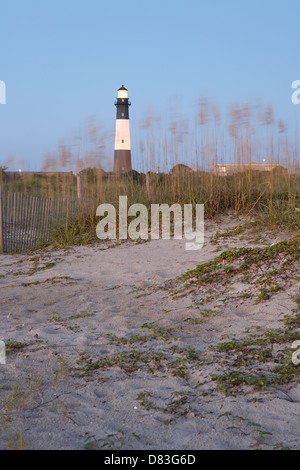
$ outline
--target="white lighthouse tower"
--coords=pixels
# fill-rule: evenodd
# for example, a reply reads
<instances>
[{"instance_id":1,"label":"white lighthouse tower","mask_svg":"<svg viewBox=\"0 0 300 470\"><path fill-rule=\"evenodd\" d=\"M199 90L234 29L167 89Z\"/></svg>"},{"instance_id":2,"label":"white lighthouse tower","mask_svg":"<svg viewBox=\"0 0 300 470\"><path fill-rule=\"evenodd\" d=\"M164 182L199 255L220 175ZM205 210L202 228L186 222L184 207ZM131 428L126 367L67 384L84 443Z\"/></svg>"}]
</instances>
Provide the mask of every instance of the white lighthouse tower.
<instances>
[{"instance_id":1,"label":"white lighthouse tower","mask_svg":"<svg viewBox=\"0 0 300 470\"><path fill-rule=\"evenodd\" d=\"M115 140L114 163L114 173L117 175L131 171L132 167L131 160L130 129L129 124L129 107L131 104L128 99L128 90L122 84L122 87L118 89L117 96L117 101L114 103L117 109L116 118Z\"/></svg>"}]
</instances>

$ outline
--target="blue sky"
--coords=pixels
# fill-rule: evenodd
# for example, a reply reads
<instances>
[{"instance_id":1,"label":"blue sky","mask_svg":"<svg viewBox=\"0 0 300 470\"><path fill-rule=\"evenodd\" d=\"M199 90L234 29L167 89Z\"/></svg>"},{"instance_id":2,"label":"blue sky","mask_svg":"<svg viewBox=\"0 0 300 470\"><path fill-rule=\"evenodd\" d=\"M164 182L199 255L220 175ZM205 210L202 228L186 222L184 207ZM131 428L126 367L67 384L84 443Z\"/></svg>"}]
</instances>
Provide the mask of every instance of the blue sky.
<instances>
[{"instance_id":1,"label":"blue sky","mask_svg":"<svg viewBox=\"0 0 300 470\"><path fill-rule=\"evenodd\" d=\"M250 2L230 0L226 1L180 0L122 0L11 0L1 4L0 42L1 46L0 79L6 83L7 103L0 106L0 166L12 157L19 162L15 166L38 170L45 152L55 152L59 144L84 127L91 117L112 136L114 131L116 92L123 82L128 89L132 104L130 112L132 142L138 133L140 121L149 109L163 116L167 115L171 104L178 106L184 115L192 119L195 113L195 104L200 97L205 95L225 110L234 101L249 101L257 99L273 106L276 116L293 125L300 116L300 107L291 103L291 83L300 78L298 1L254 0ZM113 154L113 136L110 141Z\"/></svg>"}]
</instances>

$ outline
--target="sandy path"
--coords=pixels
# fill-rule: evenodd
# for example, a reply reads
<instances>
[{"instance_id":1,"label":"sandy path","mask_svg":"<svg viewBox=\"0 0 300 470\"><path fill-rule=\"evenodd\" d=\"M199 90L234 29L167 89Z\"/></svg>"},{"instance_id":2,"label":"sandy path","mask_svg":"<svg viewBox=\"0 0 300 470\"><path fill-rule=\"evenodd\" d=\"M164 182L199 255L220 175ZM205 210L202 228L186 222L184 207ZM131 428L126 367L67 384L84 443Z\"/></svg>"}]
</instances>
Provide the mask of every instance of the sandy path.
<instances>
[{"instance_id":1,"label":"sandy path","mask_svg":"<svg viewBox=\"0 0 300 470\"><path fill-rule=\"evenodd\" d=\"M161 240L138 244L130 243L103 250L103 245L37 253L39 260L27 255L1 256L0 303L1 339L11 346L6 365L0 366L1 382L1 424L0 448L61 449L83 449L86 443L95 448L110 449L197 449L300 448L299 404L300 400L300 387L295 381L288 385L259 391L249 389L226 396L218 391L210 375L224 369L221 356L219 364L209 348L225 338L243 335L247 328L280 326L283 315L293 308L293 299L300 296L299 282L293 283L266 305L243 302L222 304L219 300L211 309L207 303L207 319L195 307L193 294L173 295L163 289L155 288L200 264L214 259L225 246L224 240L218 247L208 241L220 227L217 223L206 226L206 244L200 251L185 251L183 241ZM249 245L249 236L226 241L231 246ZM222 230L238 223L231 219L222 224Z\"/></svg>"}]
</instances>

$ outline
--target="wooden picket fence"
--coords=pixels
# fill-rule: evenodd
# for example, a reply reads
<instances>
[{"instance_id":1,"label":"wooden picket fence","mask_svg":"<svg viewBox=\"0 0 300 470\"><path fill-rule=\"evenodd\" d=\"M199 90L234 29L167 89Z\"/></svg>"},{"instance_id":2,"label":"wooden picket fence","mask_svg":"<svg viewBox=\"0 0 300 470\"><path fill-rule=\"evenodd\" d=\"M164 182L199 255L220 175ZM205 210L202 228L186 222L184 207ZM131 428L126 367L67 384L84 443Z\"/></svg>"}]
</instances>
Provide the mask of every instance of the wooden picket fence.
<instances>
[{"instance_id":1,"label":"wooden picket fence","mask_svg":"<svg viewBox=\"0 0 300 470\"><path fill-rule=\"evenodd\" d=\"M17 193L9 191L3 191L0 185L0 253L19 253L35 247L42 242L48 241L54 229L64 224L68 221L77 216L81 208L81 202L77 199L70 199L56 200L31 196L21 193Z\"/></svg>"}]
</instances>

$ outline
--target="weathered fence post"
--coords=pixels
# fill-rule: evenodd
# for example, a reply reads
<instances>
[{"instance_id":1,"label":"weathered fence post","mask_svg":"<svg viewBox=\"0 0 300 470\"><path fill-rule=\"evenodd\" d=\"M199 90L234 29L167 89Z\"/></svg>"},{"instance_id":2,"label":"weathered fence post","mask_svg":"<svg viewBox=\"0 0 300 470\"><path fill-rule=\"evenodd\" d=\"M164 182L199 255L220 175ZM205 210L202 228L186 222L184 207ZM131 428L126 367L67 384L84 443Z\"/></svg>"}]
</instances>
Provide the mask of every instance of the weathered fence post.
<instances>
[{"instance_id":1,"label":"weathered fence post","mask_svg":"<svg viewBox=\"0 0 300 470\"><path fill-rule=\"evenodd\" d=\"M146 190L147 198L149 198L151 194L151 186L150 177L150 173L148 173L150 172L146 173Z\"/></svg>"},{"instance_id":2,"label":"weathered fence post","mask_svg":"<svg viewBox=\"0 0 300 470\"><path fill-rule=\"evenodd\" d=\"M81 199L83 194L82 195L83 191L82 176L83 175L79 174L77 176L77 198L80 200Z\"/></svg>"},{"instance_id":3,"label":"weathered fence post","mask_svg":"<svg viewBox=\"0 0 300 470\"><path fill-rule=\"evenodd\" d=\"M4 216L3 211L4 206L3 201L3 195L2 188L0 185L0 253L3 253L3 220Z\"/></svg>"}]
</instances>

